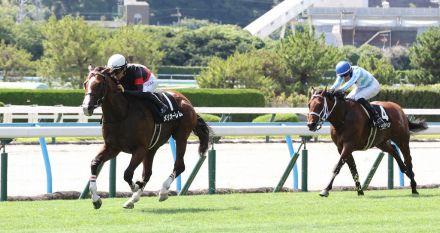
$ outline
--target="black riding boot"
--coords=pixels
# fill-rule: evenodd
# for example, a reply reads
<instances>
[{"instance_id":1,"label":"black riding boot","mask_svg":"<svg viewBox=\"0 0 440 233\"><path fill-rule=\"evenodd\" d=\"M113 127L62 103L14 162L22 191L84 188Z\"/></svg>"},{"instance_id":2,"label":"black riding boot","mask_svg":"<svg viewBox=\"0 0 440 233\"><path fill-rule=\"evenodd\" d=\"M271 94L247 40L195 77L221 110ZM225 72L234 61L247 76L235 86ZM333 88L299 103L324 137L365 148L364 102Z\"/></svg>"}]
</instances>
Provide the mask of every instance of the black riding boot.
<instances>
[{"instance_id":1,"label":"black riding boot","mask_svg":"<svg viewBox=\"0 0 440 233\"><path fill-rule=\"evenodd\" d=\"M361 98L356 101L363 105L373 119L373 124L380 129L384 129L386 127L386 123L383 120L380 115L371 105L366 99L362 98Z\"/></svg>"},{"instance_id":2,"label":"black riding boot","mask_svg":"<svg viewBox=\"0 0 440 233\"><path fill-rule=\"evenodd\" d=\"M157 96L150 92L145 92L145 96L153 102L159 109L161 114L163 114L168 110L168 106L163 103Z\"/></svg>"}]
</instances>

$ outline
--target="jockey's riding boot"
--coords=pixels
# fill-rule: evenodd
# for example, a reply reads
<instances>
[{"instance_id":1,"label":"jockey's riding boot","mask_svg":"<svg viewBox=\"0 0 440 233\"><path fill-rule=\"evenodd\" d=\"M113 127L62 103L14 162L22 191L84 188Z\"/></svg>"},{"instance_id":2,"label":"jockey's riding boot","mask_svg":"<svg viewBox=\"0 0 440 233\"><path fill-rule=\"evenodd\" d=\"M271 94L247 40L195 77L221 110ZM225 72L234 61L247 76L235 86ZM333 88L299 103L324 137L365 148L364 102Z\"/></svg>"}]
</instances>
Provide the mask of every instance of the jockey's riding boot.
<instances>
[{"instance_id":1,"label":"jockey's riding boot","mask_svg":"<svg viewBox=\"0 0 440 233\"><path fill-rule=\"evenodd\" d=\"M147 94L149 98L150 99L152 100L154 104L158 107L161 114L161 115L166 114L164 113L168 110L168 106L163 103L157 96L150 92L145 92L150 94Z\"/></svg>"},{"instance_id":2,"label":"jockey's riding boot","mask_svg":"<svg viewBox=\"0 0 440 233\"><path fill-rule=\"evenodd\" d=\"M363 105L370 115L372 117L374 126L378 127L379 129L383 129L386 127L386 123L383 120L380 115L371 105L366 99L362 98L361 98L356 101Z\"/></svg>"}]
</instances>

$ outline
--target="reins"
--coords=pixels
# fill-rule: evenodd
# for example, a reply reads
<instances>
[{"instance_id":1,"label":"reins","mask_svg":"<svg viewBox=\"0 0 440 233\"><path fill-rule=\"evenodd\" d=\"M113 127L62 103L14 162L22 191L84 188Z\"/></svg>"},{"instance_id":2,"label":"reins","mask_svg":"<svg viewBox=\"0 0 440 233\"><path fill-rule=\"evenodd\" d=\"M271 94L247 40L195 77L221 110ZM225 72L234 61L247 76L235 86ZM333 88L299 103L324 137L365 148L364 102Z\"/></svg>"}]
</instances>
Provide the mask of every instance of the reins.
<instances>
[{"instance_id":1,"label":"reins","mask_svg":"<svg viewBox=\"0 0 440 233\"><path fill-rule=\"evenodd\" d=\"M337 98L334 96L333 95L334 101L333 107L329 110L329 108L327 102L327 98L322 95L314 94L313 94L311 98L312 99L315 97L323 98L324 102L324 105L320 112L321 113L311 112L308 114L314 115L318 117L317 128L318 131L322 126L323 122L325 122L331 114L335 108L337 104Z\"/></svg>"},{"instance_id":2,"label":"reins","mask_svg":"<svg viewBox=\"0 0 440 233\"><path fill-rule=\"evenodd\" d=\"M120 83L119 80L108 74L99 71L95 71L95 70L90 72L89 77L98 75L104 78L104 84L103 89L104 87L104 93L101 98L99 98L94 106L95 108L101 106L104 101L106 96L109 94L107 89L108 83L106 82L111 81L112 81L117 85L121 84ZM129 101L128 103L125 111L125 115L124 115L121 120L114 122L106 121L105 122L103 118L101 119L101 123L112 124L118 123L124 120L128 117L129 105ZM85 94L91 96L95 95L97 94L89 92ZM103 112L103 116L104 118L104 114ZM85 82L86 83L89 79Z\"/></svg>"}]
</instances>

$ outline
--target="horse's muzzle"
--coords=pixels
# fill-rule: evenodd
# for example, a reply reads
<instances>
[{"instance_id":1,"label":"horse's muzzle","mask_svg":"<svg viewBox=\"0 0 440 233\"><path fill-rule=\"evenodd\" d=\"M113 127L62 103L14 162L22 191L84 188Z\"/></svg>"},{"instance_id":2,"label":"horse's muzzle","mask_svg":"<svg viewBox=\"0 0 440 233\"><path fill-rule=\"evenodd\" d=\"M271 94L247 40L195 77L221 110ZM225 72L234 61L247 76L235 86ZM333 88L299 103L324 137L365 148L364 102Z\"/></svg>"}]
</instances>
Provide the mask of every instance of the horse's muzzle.
<instances>
[{"instance_id":1,"label":"horse's muzzle","mask_svg":"<svg viewBox=\"0 0 440 233\"><path fill-rule=\"evenodd\" d=\"M93 106L83 106L83 111L84 115L88 116L92 116L94 111L94 110Z\"/></svg>"},{"instance_id":2,"label":"horse's muzzle","mask_svg":"<svg viewBox=\"0 0 440 233\"><path fill-rule=\"evenodd\" d=\"M315 122L311 122L307 124L308 127L310 131L316 131L317 129L317 123Z\"/></svg>"}]
</instances>

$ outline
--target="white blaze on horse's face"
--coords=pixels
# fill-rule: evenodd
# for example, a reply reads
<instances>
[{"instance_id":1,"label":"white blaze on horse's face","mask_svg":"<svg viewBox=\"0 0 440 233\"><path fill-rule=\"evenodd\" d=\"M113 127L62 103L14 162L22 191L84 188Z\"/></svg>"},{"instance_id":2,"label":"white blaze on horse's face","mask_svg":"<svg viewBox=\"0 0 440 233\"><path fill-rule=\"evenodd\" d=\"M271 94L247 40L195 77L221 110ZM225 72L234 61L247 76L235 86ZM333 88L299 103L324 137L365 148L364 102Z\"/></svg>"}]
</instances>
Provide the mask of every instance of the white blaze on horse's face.
<instances>
[{"instance_id":1,"label":"white blaze on horse's face","mask_svg":"<svg viewBox=\"0 0 440 233\"><path fill-rule=\"evenodd\" d=\"M84 87L86 91L84 99L82 105L83 111L86 116L91 116L93 113L93 111L98 105L96 97L96 90L92 90L97 88L92 88L99 86L100 82L101 81L97 78L99 77L98 75L94 75L87 80Z\"/></svg>"}]
</instances>

